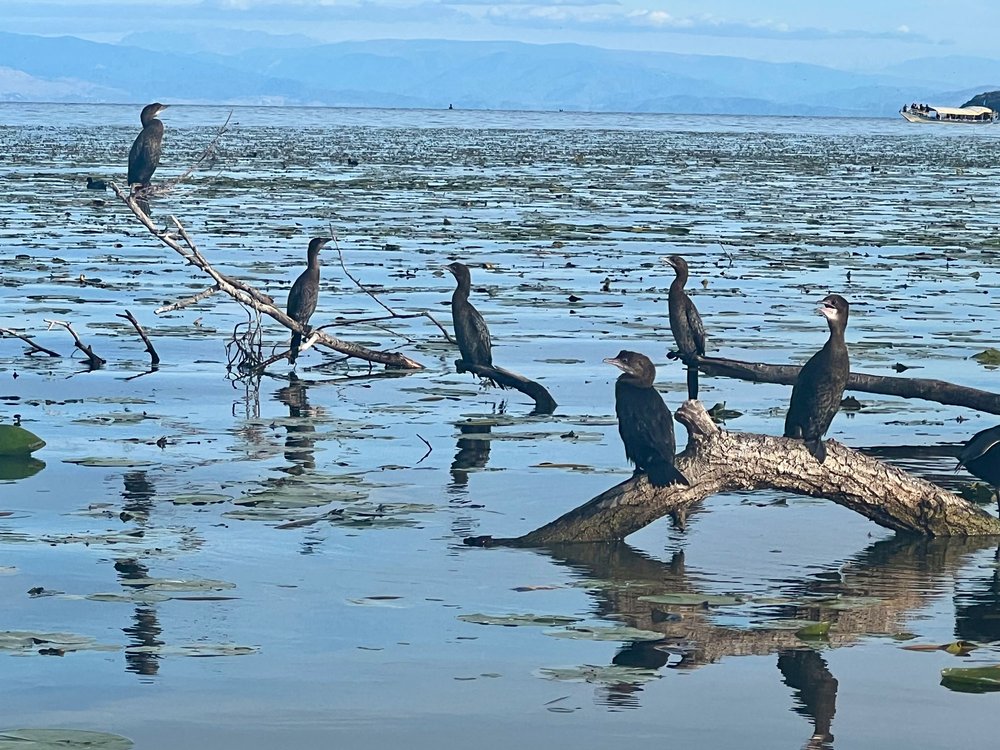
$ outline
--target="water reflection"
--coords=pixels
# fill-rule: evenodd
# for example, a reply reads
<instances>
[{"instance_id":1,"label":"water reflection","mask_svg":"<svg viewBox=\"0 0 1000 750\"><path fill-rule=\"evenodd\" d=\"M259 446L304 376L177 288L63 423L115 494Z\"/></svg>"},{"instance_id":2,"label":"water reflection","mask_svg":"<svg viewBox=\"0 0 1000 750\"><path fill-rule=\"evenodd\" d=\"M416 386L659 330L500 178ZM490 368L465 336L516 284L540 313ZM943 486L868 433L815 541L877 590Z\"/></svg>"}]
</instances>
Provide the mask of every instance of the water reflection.
<instances>
[{"instance_id":1,"label":"water reflection","mask_svg":"<svg viewBox=\"0 0 1000 750\"><path fill-rule=\"evenodd\" d=\"M868 636L901 633L914 613L945 589L974 554L996 543L988 538L930 540L899 537L876 542L849 560L830 564L830 571L779 581L779 591L768 590L767 599L713 606L697 603L700 596L726 589L723 575L712 573L712 591L705 589L705 571L691 572L681 552L665 562L649 558L626 545L557 545L544 550L557 562L571 567L593 586L587 585L594 602L593 614L628 626L662 634L661 641L629 642L617 652L612 663L618 667L695 670L734 656L776 654L778 669L786 686L795 689L793 710L814 725L806 748L832 748L838 682L823 659L789 621L830 622L829 634L817 642L827 649L853 644ZM961 639L981 641L1000 640L1000 572L995 571L987 582L977 581L978 590L956 597L956 631ZM598 688L597 700L611 709L640 707L644 680L622 681ZM690 604L663 603L664 595L689 595Z\"/></svg>"},{"instance_id":2,"label":"water reflection","mask_svg":"<svg viewBox=\"0 0 1000 750\"><path fill-rule=\"evenodd\" d=\"M465 487L468 483L469 470L476 470L485 468L489 460L491 447L491 442L490 438L472 437L468 436L490 436L492 425L472 422L467 420L456 424L460 432L460 436L457 441L457 450L451 466L452 488Z\"/></svg>"},{"instance_id":3,"label":"water reflection","mask_svg":"<svg viewBox=\"0 0 1000 750\"><path fill-rule=\"evenodd\" d=\"M129 520L135 516L143 520L147 519L152 508L155 492L155 488L146 471L138 470L139 471L126 472L123 477L123 486L122 496L124 500L122 508L122 521Z\"/></svg>"},{"instance_id":4,"label":"water reflection","mask_svg":"<svg viewBox=\"0 0 1000 750\"><path fill-rule=\"evenodd\" d=\"M44 461L26 456L4 456L0 458L0 481L14 481L30 477L41 471L46 465Z\"/></svg>"},{"instance_id":5,"label":"water reflection","mask_svg":"<svg viewBox=\"0 0 1000 750\"><path fill-rule=\"evenodd\" d=\"M833 747L832 721L836 710L836 701L838 682L833 676L823 658L815 650L804 648L786 650L779 653L777 664L786 684L796 691L794 695L797 704L792 707L794 711L813 723L814 731L804 747L810 750Z\"/></svg>"},{"instance_id":6,"label":"water reflection","mask_svg":"<svg viewBox=\"0 0 1000 750\"><path fill-rule=\"evenodd\" d=\"M129 639L129 648L125 650L126 670L142 676L154 676L158 673L160 657L157 653L149 653L147 649L155 649L165 644L159 637L162 631L156 610L152 605L138 604L132 616L132 624L122 629ZM123 558L115 561L114 566L121 582L149 579L149 569L134 558Z\"/></svg>"},{"instance_id":7,"label":"water reflection","mask_svg":"<svg viewBox=\"0 0 1000 750\"><path fill-rule=\"evenodd\" d=\"M307 398L308 386L294 372L289 374L289 384L277 391L275 398L288 407L289 419L284 424L286 431L284 450L284 456L293 465L284 470L289 474L300 475L315 469L314 447L316 440L316 429L313 419L321 413L319 409L310 405Z\"/></svg>"}]
</instances>

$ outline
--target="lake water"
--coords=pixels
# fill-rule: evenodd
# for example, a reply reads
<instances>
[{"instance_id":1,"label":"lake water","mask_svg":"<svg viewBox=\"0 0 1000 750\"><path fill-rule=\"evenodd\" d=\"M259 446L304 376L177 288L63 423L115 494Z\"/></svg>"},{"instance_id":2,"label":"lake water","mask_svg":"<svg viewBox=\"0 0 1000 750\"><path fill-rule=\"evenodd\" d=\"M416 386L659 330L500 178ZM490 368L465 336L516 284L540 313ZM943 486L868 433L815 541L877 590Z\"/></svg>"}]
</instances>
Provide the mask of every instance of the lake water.
<instances>
[{"instance_id":1,"label":"lake water","mask_svg":"<svg viewBox=\"0 0 1000 750\"><path fill-rule=\"evenodd\" d=\"M775 363L804 361L827 337L814 305L830 290L850 299L852 370L890 375L898 362L911 374L997 391L998 374L970 358L996 342L1000 257L1000 128L921 127L890 120L430 111L236 108L215 160L152 205L157 222L177 215L216 268L254 283L283 302L311 237L335 231L348 269L399 313L427 310L447 324L453 280L440 266L458 258L473 266L473 300L491 326L496 363L543 382L560 405L553 416L532 416L528 399L452 372L457 353L423 317L333 327L341 337L404 352L427 368L400 376L308 349L291 380L283 363L255 389L226 378L227 339L247 314L223 296L157 318L155 308L206 288L206 281L153 239L113 197L84 189L87 175L123 181L128 149L138 128L138 107L2 104L0 116L0 327L17 328L66 356L25 358L20 341L0 338L0 420L16 415L47 442L30 477L0 479L0 727L83 728L128 736L141 748L469 747L605 747L622 741L708 748L984 746L994 740L997 695L955 693L939 685L941 668L1000 662L1000 593L995 540L907 540L827 502L768 493L715 496L678 532L663 519L618 545L577 545L548 550L470 549L461 544L467 534L519 535L555 518L630 475L613 419L613 369L600 361L626 347L650 354L671 409L684 399L684 370L668 360L665 254L685 254L713 354ZM954 469L957 446L996 418L926 402L856 394L864 409L835 419L830 435L955 489L971 479ZM702 378L702 400L740 411L729 429L780 434L789 391L784 387ZM167 132L159 178L177 177L211 141L229 108L176 106L163 113ZM333 249L325 251L318 323L383 313L346 275ZM47 318L68 321L108 364L86 373L65 330L47 330ZM146 326L163 360L156 372L122 314L127 307ZM960 638L980 644L969 656L904 650L906 644L947 644ZM801 619L833 622L829 638L808 642L794 635ZM267 349L288 342L276 324L266 323ZM341 510L310 526L278 526Z\"/></svg>"}]
</instances>

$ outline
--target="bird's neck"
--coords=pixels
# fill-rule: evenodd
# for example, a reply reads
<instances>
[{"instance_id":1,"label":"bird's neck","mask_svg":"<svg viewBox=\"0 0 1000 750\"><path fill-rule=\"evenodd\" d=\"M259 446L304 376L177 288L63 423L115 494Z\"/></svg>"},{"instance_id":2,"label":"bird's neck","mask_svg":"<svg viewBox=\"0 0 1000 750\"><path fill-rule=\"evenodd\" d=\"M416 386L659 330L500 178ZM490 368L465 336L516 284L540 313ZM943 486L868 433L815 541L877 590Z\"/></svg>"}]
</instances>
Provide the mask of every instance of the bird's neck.
<instances>
[{"instance_id":1,"label":"bird's neck","mask_svg":"<svg viewBox=\"0 0 1000 750\"><path fill-rule=\"evenodd\" d=\"M684 271L678 270L675 278L671 285L671 289L679 291L684 289L688 279L688 272Z\"/></svg>"},{"instance_id":2,"label":"bird's neck","mask_svg":"<svg viewBox=\"0 0 1000 750\"><path fill-rule=\"evenodd\" d=\"M319 255L319 251L312 251L308 253L307 264L307 269L318 271L320 267Z\"/></svg>"},{"instance_id":3,"label":"bird's neck","mask_svg":"<svg viewBox=\"0 0 1000 750\"><path fill-rule=\"evenodd\" d=\"M459 284L453 294L453 300L460 300L467 301L470 295L470 285L459 283Z\"/></svg>"}]
</instances>

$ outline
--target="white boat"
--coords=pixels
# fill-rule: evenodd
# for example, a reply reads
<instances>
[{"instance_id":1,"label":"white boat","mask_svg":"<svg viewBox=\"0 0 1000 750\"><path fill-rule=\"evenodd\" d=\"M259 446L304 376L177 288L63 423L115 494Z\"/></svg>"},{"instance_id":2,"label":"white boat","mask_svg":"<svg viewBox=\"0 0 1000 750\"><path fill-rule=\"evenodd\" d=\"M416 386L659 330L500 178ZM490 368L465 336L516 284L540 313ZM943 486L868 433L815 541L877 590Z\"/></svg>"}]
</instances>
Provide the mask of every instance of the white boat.
<instances>
[{"instance_id":1,"label":"white boat","mask_svg":"<svg viewBox=\"0 0 1000 750\"><path fill-rule=\"evenodd\" d=\"M980 124L996 122L1000 118L1000 114L989 108L981 106L955 107L935 107L921 104L908 106L904 105L899 113L910 123L964 124Z\"/></svg>"}]
</instances>

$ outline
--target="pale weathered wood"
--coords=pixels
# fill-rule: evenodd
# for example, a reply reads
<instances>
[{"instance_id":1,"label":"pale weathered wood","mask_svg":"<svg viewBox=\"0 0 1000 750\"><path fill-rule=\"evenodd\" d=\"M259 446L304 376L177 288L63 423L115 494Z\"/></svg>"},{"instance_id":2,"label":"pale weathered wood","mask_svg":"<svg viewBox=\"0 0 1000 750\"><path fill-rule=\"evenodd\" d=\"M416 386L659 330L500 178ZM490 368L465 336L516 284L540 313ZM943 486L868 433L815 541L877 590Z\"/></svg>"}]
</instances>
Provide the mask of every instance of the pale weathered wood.
<instances>
[{"instance_id":1,"label":"pale weathered wood","mask_svg":"<svg viewBox=\"0 0 1000 750\"><path fill-rule=\"evenodd\" d=\"M736 491L775 490L830 499L887 528L931 537L1000 535L1000 521L976 505L937 486L831 440L827 441L827 459L820 465L799 440L758 434L728 432L717 427L699 402L687 401L677 411L675 417L690 433L686 450L677 456L677 465L691 484L653 488L643 475L624 481L550 523L515 539L471 538L469 544L531 546L570 542L617 541L668 514L681 523L690 507L714 494Z\"/></svg>"}]
</instances>

